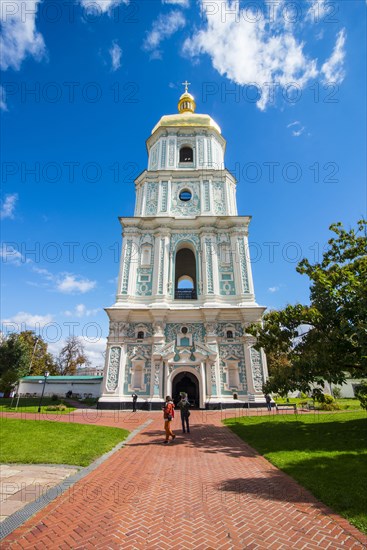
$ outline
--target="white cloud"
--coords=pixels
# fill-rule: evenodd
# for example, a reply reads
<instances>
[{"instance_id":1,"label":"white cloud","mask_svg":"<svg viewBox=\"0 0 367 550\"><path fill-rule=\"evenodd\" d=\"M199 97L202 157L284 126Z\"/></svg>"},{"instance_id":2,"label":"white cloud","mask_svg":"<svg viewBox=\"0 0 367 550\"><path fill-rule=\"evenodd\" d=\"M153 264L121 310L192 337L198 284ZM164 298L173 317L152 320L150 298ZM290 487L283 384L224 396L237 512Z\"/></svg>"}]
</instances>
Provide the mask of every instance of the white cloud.
<instances>
[{"instance_id":1,"label":"white cloud","mask_svg":"<svg viewBox=\"0 0 367 550\"><path fill-rule=\"evenodd\" d=\"M118 45L116 41L114 41L112 46L109 51L111 57L112 69L114 71L118 70L121 66L121 62L122 50L120 46Z\"/></svg>"},{"instance_id":2,"label":"white cloud","mask_svg":"<svg viewBox=\"0 0 367 550\"><path fill-rule=\"evenodd\" d=\"M172 36L176 31L185 26L186 22L185 18L182 12L178 11L173 11L167 14L160 14L157 19L153 22L151 31L147 35L144 41L143 46L144 50L152 52L152 57L157 58L161 57L161 53L159 47L162 41Z\"/></svg>"},{"instance_id":3,"label":"white cloud","mask_svg":"<svg viewBox=\"0 0 367 550\"><path fill-rule=\"evenodd\" d=\"M301 124L300 123L299 121L295 121L287 125L287 128L293 127L293 126Z\"/></svg>"},{"instance_id":4,"label":"white cloud","mask_svg":"<svg viewBox=\"0 0 367 550\"><path fill-rule=\"evenodd\" d=\"M68 310L64 312L64 315L70 317L77 317L79 318L84 317L95 316L100 310L100 308L92 309L87 309L87 307L83 304L79 304L75 307L74 311L70 311Z\"/></svg>"},{"instance_id":5,"label":"white cloud","mask_svg":"<svg viewBox=\"0 0 367 550\"><path fill-rule=\"evenodd\" d=\"M292 134L294 137L298 137L301 136L304 132L306 128L306 127L301 125L300 121L295 121L287 125L287 128L295 128L292 130Z\"/></svg>"},{"instance_id":6,"label":"white cloud","mask_svg":"<svg viewBox=\"0 0 367 550\"><path fill-rule=\"evenodd\" d=\"M185 40L183 50L184 54L188 54L195 58L204 54L209 55L213 66L219 74L225 76L231 81L241 86L254 85L258 86L260 96L257 105L263 111L273 100L274 91L279 87L284 89L291 84L302 90L311 79L316 78L320 73L316 60L304 53L305 43L297 39L295 24L289 24L278 9L284 0L279 1L276 9L272 11L271 21L268 14L258 18L258 11L253 13L250 5L241 10L239 0L214 0L208 4L201 0L202 8L201 13L206 26Z\"/></svg>"},{"instance_id":7,"label":"white cloud","mask_svg":"<svg viewBox=\"0 0 367 550\"><path fill-rule=\"evenodd\" d=\"M178 5L179 6L183 8L185 8L189 6L189 0L162 0L162 4Z\"/></svg>"},{"instance_id":8,"label":"white cloud","mask_svg":"<svg viewBox=\"0 0 367 550\"><path fill-rule=\"evenodd\" d=\"M104 13L108 12L113 8L121 4L129 4L129 0L80 0L81 5L88 11L92 11L93 13L98 12Z\"/></svg>"},{"instance_id":9,"label":"white cloud","mask_svg":"<svg viewBox=\"0 0 367 550\"><path fill-rule=\"evenodd\" d=\"M2 322L3 325L16 325L20 330L24 330L25 327L30 328L38 328L43 327L53 321L53 315L50 314L42 315L33 314L21 311L16 314L8 319L3 319Z\"/></svg>"},{"instance_id":10,"label":"white cloud","mask_svg":"<svg viewBox=\"0 0 367 550\"><path fill-rule=\"evenodd\" d=\"M3 263L7 263L12 265L16 265L18 266L27 262L21 253L17 250L10 244L2 243L0 250L0 257Z\"/></svg>"},{"instance_id":11,"label":"white cloud","mask_svg":"<svg viewBox=\"0 0 367 550\"><path fill-rule=\"evenodd\" d=\"M39 4L41 0L1 0L1 13L0 18L1 22L2 32L0 39L0 48L2 52L0 64L1 69L5 70L10 67L19 71L22 61L29 55L33 56L36 60L40 60L45 54L46 50L43 38L36 28L36 17Z\"/></svg>"},{"instance_id":12,"label":"white cloud","mask_svg":"<svg viewBox=\"0 0 367 550\"><path fill-rule=\"evenodd\" d=\"M96 281L92 281L87 279L83 279L75 275L71 274L65 274L62 278L58 280L56 288L59 291L63 293L85 293L93 289L96 285Z\"/></svg>"},{"instance_id":13,"label":"white cloud","mask_svg":"<svg viewBox=\"0 0 367 550\"><path fill-rule=\"evenodd\" d=\"M0 84L0 110L4 111L8 111L8 108L6 102L6 93L4 88Z\"/></svg>"},{"instance_id":14,"label":"white cloud","mask_svg":"<svg viewBox=\"0 0 367 550\"><path fill-rule=\"evenodd\" d=\"M346 39L345 30L343 29L338 33L335 46L331 56L322 66L321 71L324 76L324 82L331 82L340 84L343 80L345 75L344 67L345 53L345 45Z\"/></svg>"},{"instance_id":15,"label":"white cloud","mask_svg":"<svg viewBox=\"0 0 367 550\"><path fill-rule=\"evenodd\" d=\"M0 218L3 219L8 218L13 219L14 217L14 211L16 203L18 198L18 193L13 193L15 194L6 195L4 200L2 201L0 213Z\"/></svg>"},{"instance_id":16,"label":"white cloud","mask_svg":"<svg viewBox=\"0 0 367 550\"><path fill-rule=\"evenodd\" d=\"M273 287L269 287L268 290L269 292L274 293L279 291L280 289L280 287L279 286L275 286Z\"/></svg>"}]
</instances>

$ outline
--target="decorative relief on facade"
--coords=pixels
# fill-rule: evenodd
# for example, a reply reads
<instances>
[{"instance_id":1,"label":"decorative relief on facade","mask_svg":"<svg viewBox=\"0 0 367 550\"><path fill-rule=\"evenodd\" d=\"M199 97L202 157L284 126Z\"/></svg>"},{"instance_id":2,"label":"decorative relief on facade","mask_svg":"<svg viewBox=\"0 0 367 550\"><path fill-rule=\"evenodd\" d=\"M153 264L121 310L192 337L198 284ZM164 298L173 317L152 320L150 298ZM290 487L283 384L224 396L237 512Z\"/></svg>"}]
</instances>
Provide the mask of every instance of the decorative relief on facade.
<instances>
[{"instance_id":1,"label":"decorative relief on facade","mask_svg":"<svg viewBox=\"0 0 367 550\"><path fill-rule=\"evenodd\" d=\"M200 213L200 208L199 187L198 183L192 183L188 184L184 183L175 183L172 188L172 201L171 214L177 214L183 216L195 215ZM191 200L183 201L179 198L179 194L181 189L189 189L192 194Z\"/></svg>"},{"instance_id":2,"label":"decorative relief on facade","mask_svg":"<svg viewBox=\"0 0 367 550\"><path fill-rule=\"evenodd\" d=\"M220 215L225 215L226 213L225 195L224 191L223 182L217 181L219 182L213 182L212 185L213 192L214 208L215 214Z\"/></svg>"},{"instance_id":3,"label":"decorative relief on facade","mask_svg":"<svg viewBox=\"0 0 367 550\"><path fill-rule=\"evenodd\" d=\"M129 323L127 328L126 335L129 338L136 338L139 331L143 331L144 333L144 338L152 336L153 330L153 328L152 323Z\"/></svg>"},{"instance_id":4,"label":"decorative relief on facade","mask_svg":"<svg viewBox=\"0 0 367 550\"><path fill-rule=\"evenodd\" d=\"M150 394L151 367L151 359L152 345L139 345L129 344L127 347L127 360L125 372L125 380L124 391L126 395L133 389L137 393ZM140 362L141 366L140 378L139 383L139 387L137 387L133 380L134 376L134 361Z\"/></svg>"},{"instance_id":5,"label":"decorative relief on facade","mask_svg":"<svg viewBox=\"0 0 367 550\"><path fill-rule=\"evenodd\" d=\"M204 142L203 138L199 138L198 141L198 164L199 166L203 166L204 164Z\"/></svg>"},{"instance_id":6,"label":"decorative relief on facade","mask_svg":"<svg viewBox=\"0 0 367 550\"><path fill-rule=\"evenodd\" d=\"M213 260L212 262L213 247L212 243L210 239L205 239L206 257L206 264L207 286L207 292L208 294L212 294L214 293L213 270Z\"/></svg>"},{"instance_id":7,"label":"decorative relief on facade","mask_svg":"<svg viewBox=\"0 0 367 550\"><path fill-rule=\"evenodd\" d=\"M212 363L210 368L211 382L211 387L212 395L216 395L217 394L216 379L216 374L215 365L216 364Z\"/></svg>"},{"instance_id":8,"label":"decorative relief on facade","mask_svg":"<svg viewBox=\"0 0 367 550\"><path fill-rule=\"evenodd\" d=\"M181 241L191 242L195 247L196 251L200 251L200 240L198 235L190 233L172 233L171 238L170 246L170 250L172 253L175 249L178 243Z\"/></svg>"},{"instance_id":9,"label":"decorative relief on facade","mask_svg":"<svg viewBox=\"0 0 367 550\"><path fill-rule=\"evenodd\" d=\"M121 293L123 294L127 294L129 278L130 266L132 251L132 240L128 239L126 245L125 256L123 264L123 269L122 282Z\"/></svg>"},{"instance_id":10,"label":"decorative relief on facade","mask_svg":"<svg viewBox=\"0 0 367 550\"><path fill-rule=\"evenodd\" d=\"M216 330L217 336L224 338L228 337L227 336L227 331L230 330L234 333L233 334L234 338L240 337L244 335L242 323L238 322L234 322L228 321L229 322L221 323L217 323L216 326Z\"/></svg>"},{"instance_id":11,"label":"decorative relief on facade","mask_svg":"<svg viewBox=\"0 0 367 550\"><path fill-rule=\"evenodd\" d=\"M153 183L147 183L147 197L145 210L145 214L148 215L154 215L157 213L158 203L158 189L157 184Z\"/></svg>"},{"instance_id":12,"label":"decorative relief on facade","mask_svg":"<svg viewBox=\"0 0 367 550\"><path fill-rule=\"evenodd\" d=\"M241 344L219 344L219 352L221 364L221 368L222 376L221 374L222 391L225 393L231 393L228 383L229 382L228 378L229 374L228 375L227 361L230 361L234 359L238 362L238 369L239 385L238 390L242 393L247 392L246 371L245 363L244 346ZM223 380L226 378L226 381Z\"/></svg>"},{"instance_id":13,"label":"decorative relief on facade","mask_svg":"<svg viewBox=\"0 0 367 550\"><path fill-rule=\"evenodd\" d=\"M165 168L166 164L166 140L162 140L161 158L161 162L160 164L161 168Z\"/></svg>"},{"instance_id":14,"label":"decorative relief on facade","mask_svg":"<svg viewBox=\"0 0 367 550\"><path fill-rule=\"evenodd\" d=\"M255 391L261 392L264 381L263 372L261 353L252 347L250 349L251 363L253 378L253 380Z\"/></svg>"},{"instance_id":15,"label":"decorative relief on facade","mask_svg":"<svg viewBox=\"0 0 367 550\"><path fill-rule=\"evenodd\" d=\"M161 211L163 212L167 212L168 198L168 181L163 181L161 184Z\"/></svg>"},{"instance_id":16,"label":"decorative relief on facade","mask_svg":"<svg viewBox=\"0 0 367 550\"><path fill-rule=\"evenodd\" d=\"M211 140L209 137L207 140L207 162L209 167L212 167L212 145Z\"/></svg>"},{"instance_id":17,"label":"decorative relief on facade","mask_svg":"<svg viewBox=\"0 0 367 550\"><path fill-rule=\"evenodd\" d=\"M165 243L165 239L161 237L160 242L160 253L159 262L158 283L158 294L163 294L163 288L164 268L164 261Z\"/></svg>"},{"instance_id":18,"label":"decorative relief on facade","mask_svg":"<svg viewBox=\"0 0 367 550\"><path fill-rule=\"evenodd\" d=\"M238 238L239 254L240 265L241 275L244 292L249 292L249 286L247 268L246 256L244 242L242 238Z\"/></svg>"},{"instance_id":19,"label":"decorative relief on facade","mask_svg":"<svg viewBox=\"0 0 367 550\"><path fill-rule=\"evenodd\" d=\"M210 211L210 194L209 181L207 180L203 182L204 188L204 211L206 212Z\"/></svg>"},{"instance_id":20,"label":"decorative relief on facade","mask_svg":"<svg viewBox=\"0 0 367 550\"><path fill-rule=\"evenodd\" d=\"M174 162L175 144L175 140L171 139L169 141L169 166L172 167L174 166Z\"/></svg>"},{"instance_id":21,"label":"decorative relief on facade","mask_svg":"<svg viewBox=\"0 0 367 550\"><path fill-rule=\"evenodd\" d=\"M153 268L138 268L137 272L136 295L139 296L152 296L152 288Z\"/></svg>"},{"instance_id":22,"label":"decorative relief on facade","mask_svg":"<svg viewBox=\"0 0 367 550\"><path fill-rule=\"evenodd\" d=\"M121 351L121 347L111 347L109 357L109 361L107 373L107 378L106 387L107 391L115 391L118 385L119 371L120 367Z\"/></svg>"},{"instance_id":23,"label":"decorative relief on facade","mask_svg":"<svg viewBox=\"0 0 367 550\"><path fill-rule=\"evenodd\" d=\"M150 168L153 170L157 170L158 166L158 159L159 143L158 143L154 145L151 150L150 157L151 162L150 163Z\"/></svg>"},{"instance_id":24,"label":"decorative relief on facade","mask_svg":"<svg viewBox=\"0 0 367 550\"><path fill-rule=\"evenodd\" d=\"M187 327L188 331L187 333L192 335L194 341L204 342L205 332L204 323L167 323L165 330L165 335L167 343L168 342L176 341L177 335L181 333L181 327Z\"/></svg>"}]
</instances>

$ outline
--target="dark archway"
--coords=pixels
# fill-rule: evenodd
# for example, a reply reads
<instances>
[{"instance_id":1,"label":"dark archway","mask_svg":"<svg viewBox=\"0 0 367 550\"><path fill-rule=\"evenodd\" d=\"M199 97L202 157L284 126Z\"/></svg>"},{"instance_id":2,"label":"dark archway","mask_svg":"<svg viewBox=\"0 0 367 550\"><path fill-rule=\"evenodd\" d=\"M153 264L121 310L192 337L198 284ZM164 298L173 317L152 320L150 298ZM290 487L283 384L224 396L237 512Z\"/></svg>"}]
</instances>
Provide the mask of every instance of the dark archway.
<instances>
[{"instance_id":1,"label":"dark archway","mask_svg":"<svg viewBox=\"0 0 367 550\"><path fill-rule=\"evenodd\" d=\"M180 149L180 163L191 162L189 163L193 162L193 150L191 147L185 146Z\"/></svg>"},{"instance_id":2,"label":"dark archway","mask_svg":"<svg viewBox=\"0 0 367 550\"><path fill-rule=\"evenodd\" d=\"M199 398L199 382L197 377L193 373L187 372L179 372L174 378L172 384L172 396L175 404L177 404L180 399L180 392L185 392L188 396L188 398L192 406L199 407L200 403Z\"/></svg>"},{"instance_id":3,"label":"dark archway","mask_svg":"<svg viewBox=\"0 0 367 550\"><path fill-rule=\"evenodd\" d=\"M196 269L196 261L195 254L188 248L182 248L176 253L175 272L175 299L197 299ZM192 283L185 286L187 287L182 289L182 284L178 284L185 280Z\"/></svg>"}]
</instances>

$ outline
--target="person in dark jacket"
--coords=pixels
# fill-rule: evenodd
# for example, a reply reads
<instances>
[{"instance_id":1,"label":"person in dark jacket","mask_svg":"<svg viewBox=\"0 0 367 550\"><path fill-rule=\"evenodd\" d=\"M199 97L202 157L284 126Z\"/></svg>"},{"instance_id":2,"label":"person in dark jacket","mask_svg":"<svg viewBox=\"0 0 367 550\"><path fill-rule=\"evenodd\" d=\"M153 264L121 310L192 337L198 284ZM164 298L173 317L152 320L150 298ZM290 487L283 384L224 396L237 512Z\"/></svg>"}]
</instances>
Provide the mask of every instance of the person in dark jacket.
<instances>
[{"instance_id":1,"label":"person in dark jacket","mask_svg":"<svg viewBox=\"0 0 367 550\"><path fill-rule=\"evenodd\" d=\"M190 433L189 421L190 411L189 412L190 404L186 393L182 392L181 394L181 398L177 406L180 410L181 415L182 429L183 433Z\"/></svg>"},{"instance_id":2,"label":"person in dark jacket","mask_svg":"<svg viewBox=\"0 0 367 550\"><path fill-rule=\"evenodd\" d=\"M133 406L133 412L136 412L136 404L138 397L136 393L134 393L132 394Z\"/></svg>"}]
</instances>

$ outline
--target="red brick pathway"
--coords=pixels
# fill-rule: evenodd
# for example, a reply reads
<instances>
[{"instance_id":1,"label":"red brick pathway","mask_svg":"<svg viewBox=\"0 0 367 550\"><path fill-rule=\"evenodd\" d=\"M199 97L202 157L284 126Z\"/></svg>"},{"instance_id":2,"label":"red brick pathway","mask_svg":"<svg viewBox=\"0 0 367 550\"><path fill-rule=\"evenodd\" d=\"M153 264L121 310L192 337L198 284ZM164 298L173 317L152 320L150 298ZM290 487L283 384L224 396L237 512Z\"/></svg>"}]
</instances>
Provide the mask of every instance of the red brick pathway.
<instances>
[{"instance_id":1,"label":"red brick pathway","mask_svg":"<svg viewBox=\"0 0 367 550\"><path fill-rule=\"evenodd\" d=\"M222 413L194 411L191 416L193 427L191 435L182 436L179 432L179 418L175 420L178 435L174 443L164 446L161 413L140 413L135 414L105 412L95 416L95 423L125 427L131 430L151 417L154 421L131 441L125 448L117 452L97 469L43 509L5 539L1 549L61 549L136 549L157 550L174 549L217 550L266 548L267 550L328 548L333 549L361 549L366 547L367 539L346 521L318 503L308 492L257 454L221 423ZM74 416L74 421L87 421L79 411ZM232 411L226 413L229 417L235 415Z\"/></svg>"}]
</instances>

